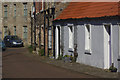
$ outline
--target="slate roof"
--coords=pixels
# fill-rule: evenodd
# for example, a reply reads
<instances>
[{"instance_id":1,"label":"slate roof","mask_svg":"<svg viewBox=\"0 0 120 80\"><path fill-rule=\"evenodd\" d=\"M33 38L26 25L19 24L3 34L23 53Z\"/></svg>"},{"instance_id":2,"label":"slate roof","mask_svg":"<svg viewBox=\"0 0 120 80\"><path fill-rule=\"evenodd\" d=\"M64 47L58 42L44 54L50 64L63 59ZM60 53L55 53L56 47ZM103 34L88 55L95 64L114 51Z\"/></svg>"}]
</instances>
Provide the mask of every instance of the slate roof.
<instances>
[{"instance_id":1,"label":"slate roof","mask_svg":"<svg viewBox=\"0 0 120 80\"><path fill-rule=\"evenodd\" d=\"M115 16L119 15L120 9L120 2L72 2L67 6L66 10L65 8L64 11L54 20L67 19L71 19L86 18L86 17L89 18L101 17L108 16Z\"/></svg>"}]
</instances>

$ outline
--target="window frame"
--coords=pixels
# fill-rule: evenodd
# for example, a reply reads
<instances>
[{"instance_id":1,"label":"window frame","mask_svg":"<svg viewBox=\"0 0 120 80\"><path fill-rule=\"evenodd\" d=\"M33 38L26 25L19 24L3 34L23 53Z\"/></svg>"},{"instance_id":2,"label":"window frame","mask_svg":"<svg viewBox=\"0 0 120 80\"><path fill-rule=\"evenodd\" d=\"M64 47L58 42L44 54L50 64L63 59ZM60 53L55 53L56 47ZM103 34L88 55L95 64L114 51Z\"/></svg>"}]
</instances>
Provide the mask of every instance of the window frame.
<instances>
[{"instance_id":1,"label":"window frame","mask_svg":"<svg viewBox=\"0 0 120 80\"><path fill-rule=\"evenodd\" d=\"M24 9L23 13L24 11L24 16L27 16L27 12L28 14L27 9L27 3L23 3Z\"/></svg>"},{"instance_id":2,"label":"window frame","mask_svg":"<svg viewBox=\"0 0 120 80\"><path fill-rule=\"evenodd\" d=\"M85 30L85 54L90 54L91 55L92 52L92 49L91 48L92 48L91 24L84 24L85 28L86 28ZM87 29L89 34L86 34L87 32L86 32L86 29ZM89 35L89 37L88 40L86 40L86 38ZM86 41L88 41L89 44L87 45L87 42ZM89 31L88 29L87 26L89 26ZM87 50L87 46L89 46ZM88 40L89 40L89 41Z\"/></svg>"},{"instance_id":3,"label":"window frame","mask_svg":"<svg viewBox=\"0 0 120 80\"><path fill-rule=\"evenodd\" d=\"M16 4L14 4L14 17L16 17L16 10L17 12L16 8Z\"/></svg>"},{"instance_id":4,"label":"window frame","mask_svg":"<svg viewBox=\"0 0 120 80\"><path fill-rule=\"evenodd\" d=\"M17 35L16 30L17 32L16 26L14 26L14 35Z\"/></svg>"},{"instance_id":5,"label":"window frame","mask_svg":"<svg viewBox=\"0 0 120 80\"><path fill-rule=\"evenodd\" d=\"M48 34L49 38L48 36L49 42L48 44L50 45L48 45L49 49L52 49L52 27L49 27L48 31L49 35Z\"/></svg>"},{"instance_id":6,"label":"window frame","mask_svg":"<svg viewBox=\"0 0 120 80\"><path fill-rule=\"evenodd\" d=\"M68 33L69 34L69 48L71 52L71 49L72 49L72 51L74 50L74 25L73 24L67 24L68 30L69 30ZM70 39L72 39L70 40ZM72 44L71 43L72 42ZM71 35L72 34L72 35ZM72 40L72 41L71 41Z\"/></svg>"},{"instance_id":7,"label":"window frame","mask_svg":"<svg viewBox=\"0 0 120 80\"><path fill-rule=\"evenodd\" d=\"M8 17L8 6L6 5L4 5L4 17Z\"/></svg>"}]
</instances>

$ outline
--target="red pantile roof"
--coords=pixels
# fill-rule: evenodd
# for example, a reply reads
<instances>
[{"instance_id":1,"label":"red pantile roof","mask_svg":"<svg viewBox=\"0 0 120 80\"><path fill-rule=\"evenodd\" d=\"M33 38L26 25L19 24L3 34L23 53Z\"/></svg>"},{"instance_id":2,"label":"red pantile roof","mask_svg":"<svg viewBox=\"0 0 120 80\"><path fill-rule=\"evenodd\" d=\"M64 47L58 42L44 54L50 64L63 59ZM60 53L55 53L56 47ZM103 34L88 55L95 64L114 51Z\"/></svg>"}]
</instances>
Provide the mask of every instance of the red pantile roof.
<instances>
[{"instance_id":1,"label":"red pantile roof","mask_svg":"<svg viewBox=\"0 0 120 80\"><path fill-rule=\"evenodd\" d=\"M120 8L119 4L120 6L119 2L71 2L65 10L64 8L64 11L54 20L65 19L72 19L70 18L74 19L83 18L89 17L88 18L100 17L107 16L114 16L118 15L118 13L120 9L118 8Z\"/></svg>"}]
</instances>

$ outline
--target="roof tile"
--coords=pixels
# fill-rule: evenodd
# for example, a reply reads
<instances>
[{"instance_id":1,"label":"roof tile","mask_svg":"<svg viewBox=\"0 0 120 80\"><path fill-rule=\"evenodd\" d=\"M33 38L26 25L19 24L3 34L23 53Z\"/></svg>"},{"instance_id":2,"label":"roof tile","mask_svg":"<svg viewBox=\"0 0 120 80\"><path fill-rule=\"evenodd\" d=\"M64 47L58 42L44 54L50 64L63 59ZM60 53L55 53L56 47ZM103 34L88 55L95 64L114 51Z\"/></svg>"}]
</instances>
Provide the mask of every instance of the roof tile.
<instances>
[{"instance_id":1,"label":"roof tile","mask_svg":"<svg viewBox=\"0 0 120 80\"><path fill-rule=\"evenodd\" d=\"M64 10L55 20L63 19L67 19L74 18L72 19L79 18L83 18L88 17L89 18L98 17L109 16L113 16L120 15L118 13L120 9L118 9L120 5L119 6L119 2L71 2L65 10L64 8Z\"/></svg>"}]
</instances>

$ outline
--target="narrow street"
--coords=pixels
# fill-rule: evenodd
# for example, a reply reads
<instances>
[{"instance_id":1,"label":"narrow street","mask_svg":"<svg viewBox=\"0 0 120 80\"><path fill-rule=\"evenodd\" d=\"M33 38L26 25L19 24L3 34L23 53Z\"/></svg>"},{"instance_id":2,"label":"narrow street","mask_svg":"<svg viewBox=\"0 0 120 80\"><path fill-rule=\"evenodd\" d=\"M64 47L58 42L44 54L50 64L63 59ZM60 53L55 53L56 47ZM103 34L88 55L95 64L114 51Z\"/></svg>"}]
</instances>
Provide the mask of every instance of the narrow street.
<instances>
[{"instance_id":1,"label":"narrow street","mask_svg":"<svg viewBox=\"0 0 120 80\"><path fill-rule=\"evenodd\" d=\"M26 54L22 54L26 52L26 49L24 48L7 48L7 50L3 52L2 58L3 62L3 78L92 78L92 76L87 75L78 73L78 72L71 71L61 68L59 68L55 66L45 63L39 61L33 58L26 56L24 55Z\"/></svg>"}]
</instances>

